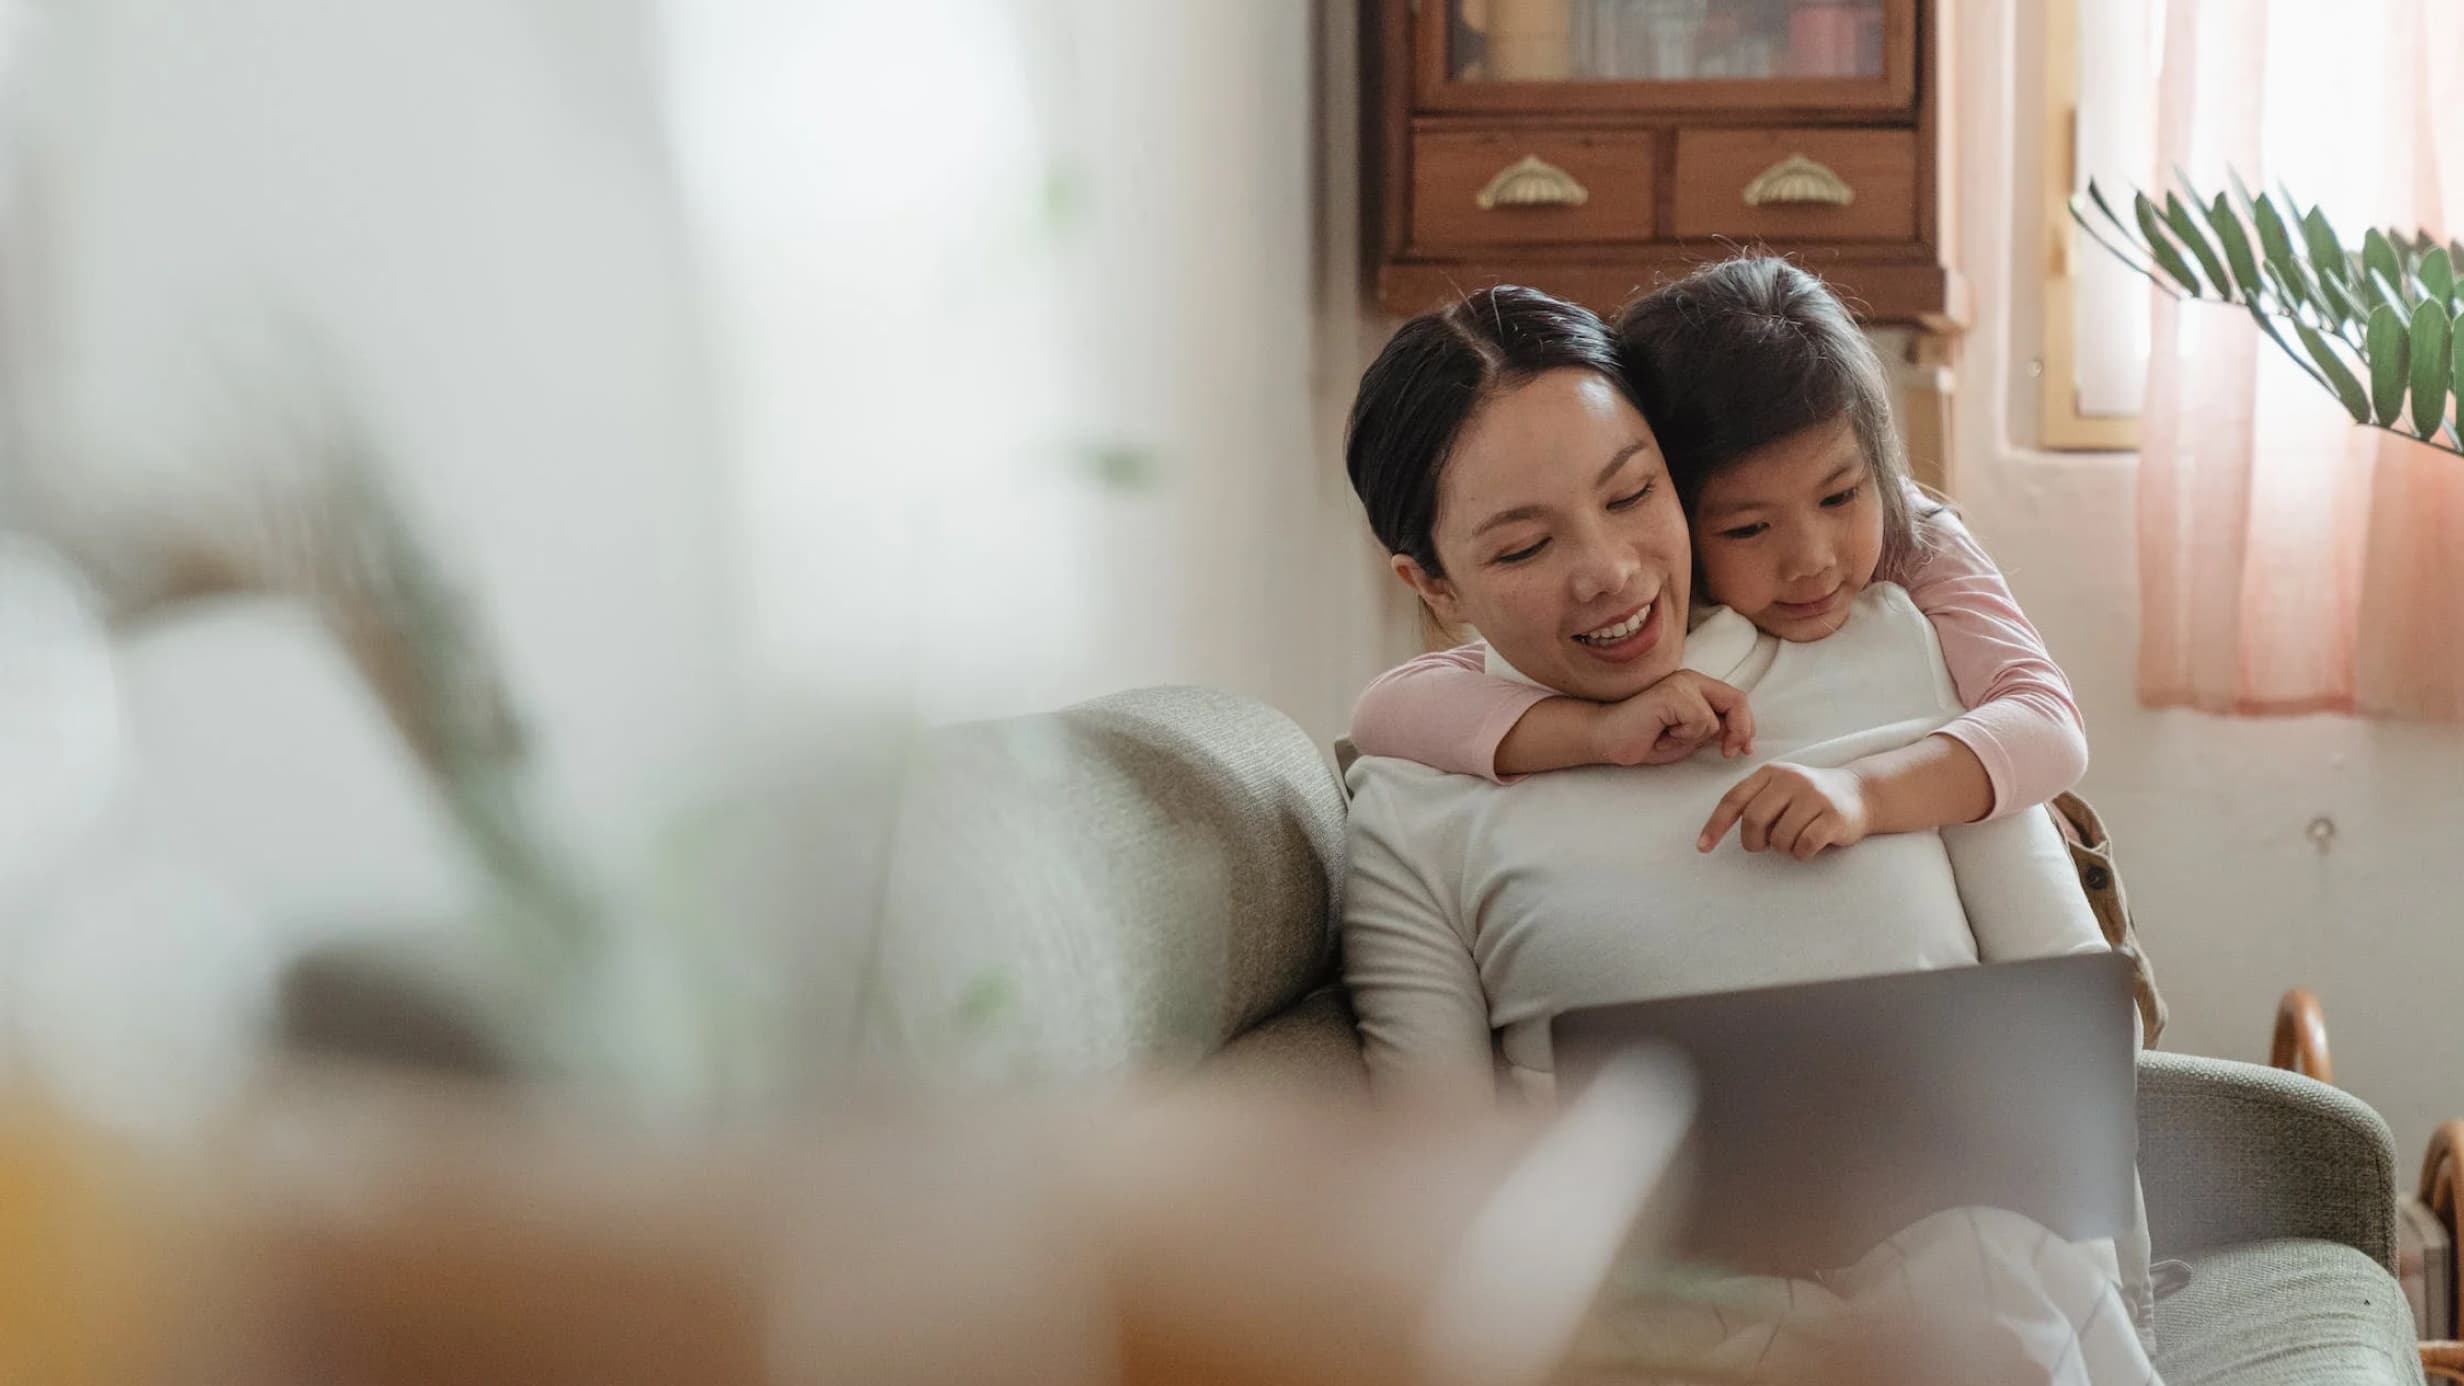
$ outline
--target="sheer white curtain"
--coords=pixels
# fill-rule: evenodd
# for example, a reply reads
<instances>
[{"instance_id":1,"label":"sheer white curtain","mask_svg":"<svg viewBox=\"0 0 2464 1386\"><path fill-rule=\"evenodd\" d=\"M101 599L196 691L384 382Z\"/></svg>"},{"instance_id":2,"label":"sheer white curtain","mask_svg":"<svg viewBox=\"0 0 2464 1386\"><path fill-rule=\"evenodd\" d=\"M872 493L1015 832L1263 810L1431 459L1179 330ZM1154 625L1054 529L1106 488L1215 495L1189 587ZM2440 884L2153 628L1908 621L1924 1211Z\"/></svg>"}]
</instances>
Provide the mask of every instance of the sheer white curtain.
<instances>
[{"instance_id":1,"label":"sheer white curtain","mask_svg":"<svg viewBox=\"0 0 2464 1386\"><path fill-rule=\"evenodd\" d=\"M2396 716L2464 717L2464 648L2451 638L2464 616L2464 471L2452 456L2353 426L2338 405L2257 334L2244 314L2154 297L2138 491L2142 604L2141 693L2146 702L2234 712L2356 711ZM2174 0L2163 8L2153 166L2136 171L2144 187L2170 186L2177 167L2204 189L2224 188L2230 169L2255 188L2282 186L2324 211L2349 241L2372 225L2455 234L2464 204L2464 130L2452 117L2464 92L2464 11L2427 0L2361 0L2330 6L2283 0L2238 4Z\"/></svg>"}]
</instances>

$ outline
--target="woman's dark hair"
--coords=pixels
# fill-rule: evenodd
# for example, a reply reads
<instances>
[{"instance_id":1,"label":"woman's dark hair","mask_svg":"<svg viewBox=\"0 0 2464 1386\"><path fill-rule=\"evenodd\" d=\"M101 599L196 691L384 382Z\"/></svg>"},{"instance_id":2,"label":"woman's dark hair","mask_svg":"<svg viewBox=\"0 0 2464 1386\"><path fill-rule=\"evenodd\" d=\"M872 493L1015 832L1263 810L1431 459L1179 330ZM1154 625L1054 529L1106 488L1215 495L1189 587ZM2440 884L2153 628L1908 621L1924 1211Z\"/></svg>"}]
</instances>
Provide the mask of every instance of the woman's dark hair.
<instances>
[{"instance_id":1,"label":"woman's dark hair","mask_svg":"<svg viewBox=\"0 0 2464 1386\"><path fill-rule=\"evenodd\" d=\"M1615 338L1594 312L1523 286L1498 286L1413 318L1400 327L1364 373L1346 428L1346 470L1378 539L1390 552L1409 556L1432 576L1442 575L1433 540L1441 473L1456 440L1480 403L1554 368L1594 370L1633 401Z\"/></svg>"},{"instance_id":2,"label":"woman's dark hair","mask_svg":"<svg viewBox=\"0 0 2464 1386\"><path fill-rule=\"evenodd\" d=\"M1909 498L1909 466L1892 414L1888 376L1882 362L1841 301L1817 277L1777 257L1751 256L1709 265L1628 305L1616 326L1631 388L1668 461L1674 486L1690 517L1708 480L1760 448L1815 426L1846 418L1868 463L1884 519L1878 578L1905 581L1925 550Z\"/></svg>"}]
</instances>

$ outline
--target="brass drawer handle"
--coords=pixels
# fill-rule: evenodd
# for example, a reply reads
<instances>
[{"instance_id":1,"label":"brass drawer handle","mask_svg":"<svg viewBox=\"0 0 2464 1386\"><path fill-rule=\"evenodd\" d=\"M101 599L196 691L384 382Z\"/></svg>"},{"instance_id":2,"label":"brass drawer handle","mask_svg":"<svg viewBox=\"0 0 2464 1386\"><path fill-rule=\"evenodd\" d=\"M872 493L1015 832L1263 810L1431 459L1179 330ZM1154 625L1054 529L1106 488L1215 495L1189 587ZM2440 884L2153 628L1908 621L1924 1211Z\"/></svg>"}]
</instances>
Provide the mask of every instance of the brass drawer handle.
<instances>
[{"instance_id":1,"label":"brass drawer handle","mask_svg":"<svg viewBox=\"0 0 2464 1386\"><path fill-rule=\"evenodd\" d=\"M1855 192L1835 171L1799 153L1789 156L1760 173L1744 188L1743 201L1748 207L1803 205L1847 206L1854 202Z\"/></svg>"},{"instance_id":2,"label":"brass drawer handle","mask_svg":"<svg viewBox=\"0 0 2464 1386\"><path fill-rule=\"evenodd\" d=\"M1580 207L1589 201L1589 191L1568 172L1531 155L1526 156L1498 172L1474 197L1479 210L1490 211L1500 208L1552 207Z\"/></svg>"}]
</instances>

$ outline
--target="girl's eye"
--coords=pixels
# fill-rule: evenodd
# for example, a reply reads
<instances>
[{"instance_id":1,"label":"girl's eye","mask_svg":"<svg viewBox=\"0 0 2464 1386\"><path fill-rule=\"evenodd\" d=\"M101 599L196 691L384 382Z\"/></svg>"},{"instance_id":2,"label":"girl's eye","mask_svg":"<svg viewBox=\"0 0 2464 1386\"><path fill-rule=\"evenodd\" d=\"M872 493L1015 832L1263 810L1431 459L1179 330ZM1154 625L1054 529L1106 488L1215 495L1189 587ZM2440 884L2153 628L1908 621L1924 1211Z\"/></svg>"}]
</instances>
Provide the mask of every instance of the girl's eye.
<instances>
[{"instance_id":1,"label":"girl's eye","mask_svg":"<svg viewBox=\"0 0 2464 1386\"><path fill-rule=\"evenodd\" d=\"M1863 488L1861 483L1824 498L1822 505L1827 508L1835 508L1849 503L1856 499Z\"/></svg>"},{"instance_id":2,"label":"girl's eye","mask_svg":"<svg viewBox=\"0 0 2464 1386\"><path fill-rule=\"evenodd\" d=\"M1536 556L1546 548L1549 540L1541 539L1524 548L1499 555L1494 561L1500 564L1517 564L1528 560Z\"/></svg>"},{"instance_id":3,"label":"girl's eye","mask_svg":"<svg viewBox=\"0 0 2464 1386\"><path fill-rule=\"evenodd\" d=\"M1629 495L1611 500L1606 507L1613 512L1621 512L1633 508L1651 495L1656 488L1656 482L1648 484Z\"/></svg>"},{"instance_id":4,"label":"girl's eye","mask_svg":"<svg viewBox=\"0 0 2464 1386\"><path fill-rule=\"evenodd\" d=\"M1759 522L1718 532L1718 537L1731 540L1744 540L1752 538L1765 531L1769 526L1764 523Z\"/></svg>"}]
</instances>

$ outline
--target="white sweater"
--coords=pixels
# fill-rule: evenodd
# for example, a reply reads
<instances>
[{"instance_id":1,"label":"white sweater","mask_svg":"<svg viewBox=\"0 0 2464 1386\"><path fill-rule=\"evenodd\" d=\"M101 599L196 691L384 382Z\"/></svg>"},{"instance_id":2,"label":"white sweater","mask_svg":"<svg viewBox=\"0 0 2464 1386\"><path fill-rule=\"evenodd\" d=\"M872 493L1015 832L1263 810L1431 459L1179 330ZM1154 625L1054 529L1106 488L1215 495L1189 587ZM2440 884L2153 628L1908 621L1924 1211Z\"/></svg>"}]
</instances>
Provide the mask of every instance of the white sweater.
<instances>
[{"instance_id":1,"label":"white sweater","mask_svg":"<svg viewBox=\"0 0 2464 1386\"><path fill-rule=\"evenodd\" d=\"M1945 830L1876 837L1807 862L1743 850L1734 831L1712 855L1697 853L1694 840L1718 799L1757 764L1773 760L1832 767L1922 738L1962 711L1928 621L1898 587L1879 583L1862 593L1842 630L1816 644L1785 644L1723 610L1689 633L1686 666L1747 691L1758 723L1754 756L1730 762L1709 751L1677 766L1562 770L1503 785L1388 758L1363 758L1350 769L1350 869L1342 926L1346 974L1372 1074L1381 1090L1460 1098L1490 1093L1497 1056L1519 1080L1546 1086L1550 1017L1579 1006L2099 950L2106 947L2057 830L2042 812Z\"/></svg>"}]
</instances>

